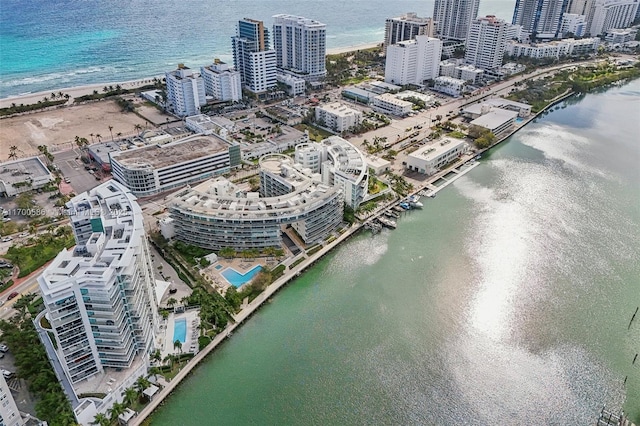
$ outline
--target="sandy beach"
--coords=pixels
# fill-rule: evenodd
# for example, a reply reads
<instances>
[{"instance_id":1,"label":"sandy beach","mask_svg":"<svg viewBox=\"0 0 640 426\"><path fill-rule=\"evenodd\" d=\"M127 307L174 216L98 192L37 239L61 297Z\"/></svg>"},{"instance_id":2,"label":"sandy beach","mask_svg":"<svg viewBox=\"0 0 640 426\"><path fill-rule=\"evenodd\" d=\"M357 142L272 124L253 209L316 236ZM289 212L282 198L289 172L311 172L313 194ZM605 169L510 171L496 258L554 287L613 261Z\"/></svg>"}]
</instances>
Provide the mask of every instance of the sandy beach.
<instances>
[{"instance_id":1,"label":"sandy beach","mask_svg":"<svg viewBox=\"0 0 640 426\"><path fill-rule=\"evenodd\" d=\"M79 97L84 95L91 94L96 90L101 93L105 86L114 86L119 85L124 89L132 89L153 83L153 77L150 77L141 79L122 82L104 83L100 83L60 89L56 88L52 88L51 90L4 98L0 99L0 108L10 107L12 103L18 104L23 104L27 105L36 103L46 97L50 98L52 92L56 94L60 92L70 95L69 104L73 103L73 98ZM163 78L163 76L158 76L155 78Z\"/></svg>"},{"instance_id":2,"label":"sandy beach","mask_svg":"<svg viewBox=\"0 0 640 426\"><path fill-rule=\"evenodd\" d=\"M104 86L112 86L119 85L126 89L134 89L152 83L154 76L149 77L123 82L99 83L80 86L67 88L53 88L49 91L45 91L4 98L0 98L0 108L10 107L12 103L18 104L34 104L46 97L50 98L52 92L56 94L60 92L70 95L69 105L73 103L73 98L93 93L94 89L101 93ZM327 54L331 55L372 48L382 43L367 43L331 49L327 49ZM156 78L162 78L165 76L156 76Z\"/></svg>"}]
</instances>

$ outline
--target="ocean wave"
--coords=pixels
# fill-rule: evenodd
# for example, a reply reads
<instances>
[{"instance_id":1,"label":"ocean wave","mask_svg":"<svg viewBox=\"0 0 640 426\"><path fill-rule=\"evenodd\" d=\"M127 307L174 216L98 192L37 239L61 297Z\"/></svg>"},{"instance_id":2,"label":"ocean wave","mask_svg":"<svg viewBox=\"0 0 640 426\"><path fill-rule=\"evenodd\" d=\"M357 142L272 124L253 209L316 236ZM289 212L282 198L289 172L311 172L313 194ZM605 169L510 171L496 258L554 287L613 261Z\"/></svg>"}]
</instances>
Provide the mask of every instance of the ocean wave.
<instances>
[{"instance_id":1,"label":"ocean wave","mask_svg":"<svg viewBox=\"0 0 640 426\"><path fill-rule=\"evenodd\" d=\"M83 68L69 72L62 73L60 72L41 75L40 76L26 77L4 81L0 81L0 87L10 87L34 85L45 82L58 80L63 83L70 81L73 77L81 75L115 71L115 68L111 67L91 66L92 67Z\"/></svg>"}]
</instances>

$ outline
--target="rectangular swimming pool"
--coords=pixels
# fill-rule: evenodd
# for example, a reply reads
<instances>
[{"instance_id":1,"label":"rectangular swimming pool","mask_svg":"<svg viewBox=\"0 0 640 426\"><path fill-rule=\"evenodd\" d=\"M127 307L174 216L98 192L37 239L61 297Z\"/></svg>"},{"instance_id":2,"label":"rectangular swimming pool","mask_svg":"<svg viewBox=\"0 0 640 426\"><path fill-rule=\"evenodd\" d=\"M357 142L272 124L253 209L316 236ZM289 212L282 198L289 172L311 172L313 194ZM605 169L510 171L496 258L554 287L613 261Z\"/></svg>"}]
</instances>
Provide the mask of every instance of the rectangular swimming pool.
<instances>
[{"instance_id":1,"label":"rectangular swimming pool","mask_svg":"<svg viewBox=\"0 0 640 426\"><path fill-rule=\"evenodd\" d=\"M234 269L230 267L221 272L221 275L232 285L237 288L249 281L262 269L262 265L257 265L248 271L244 274L239 273Z\"/></svg>"},{"instance_id":2,"label":"rectangular swimming pool","mask_svg":"<svg viewBox=\"0 0 640 426\"><path fill-rule=\"evenodd\" d=\"M177 340L184 344L186 340L186 333L187 325L186 320L185 318L182 318L174 320L174 330L173 343Z\"/></svg>"}]
</instances>

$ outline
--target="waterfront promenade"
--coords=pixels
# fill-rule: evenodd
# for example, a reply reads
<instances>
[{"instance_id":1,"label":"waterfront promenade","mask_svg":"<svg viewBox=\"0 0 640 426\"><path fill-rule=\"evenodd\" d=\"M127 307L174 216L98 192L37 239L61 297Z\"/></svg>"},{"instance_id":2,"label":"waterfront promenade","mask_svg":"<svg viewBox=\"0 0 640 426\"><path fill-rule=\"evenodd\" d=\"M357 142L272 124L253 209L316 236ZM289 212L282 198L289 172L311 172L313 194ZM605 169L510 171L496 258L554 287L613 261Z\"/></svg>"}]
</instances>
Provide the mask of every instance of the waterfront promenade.
<instances>
[{"instance_id":1,"label":"waterfront promenade","mask_svg":"<svg viewBox=\"0 0 640 426\"><path fill-rule=\"evenodd\" d=\"M192 358L182 369L154 398L131 422L132 425L141 425L153 412L173 391L190 372L228 337L265 302L284 286L297 277L305 270L342 243L361 230L367 222L371 221L383 214L387 209L398 203L397 198L379 207L362 222L352 224L348 229L332 242L325 245L316 253L310 256L291 269L287 269L284 275L271 284L242 310L234 316L234 322L230 324L212 340L210 344ZM426 190L434 194L441 190L456 179L481 164L475 161L476 154L471 155L467 154L454 164L420 182L411 179L412 183L417 184L411 194L417 194ZM520 124L510 132L502 136L490 147L478 152L483 153L504 141L554 105L572 95L574 93L565 93L552 101L547 107ZM455 176L443 185L436 186L432 184L455 170L459 169L466 164L471 165L457 172Z\"/></svg>"}]
</instances>

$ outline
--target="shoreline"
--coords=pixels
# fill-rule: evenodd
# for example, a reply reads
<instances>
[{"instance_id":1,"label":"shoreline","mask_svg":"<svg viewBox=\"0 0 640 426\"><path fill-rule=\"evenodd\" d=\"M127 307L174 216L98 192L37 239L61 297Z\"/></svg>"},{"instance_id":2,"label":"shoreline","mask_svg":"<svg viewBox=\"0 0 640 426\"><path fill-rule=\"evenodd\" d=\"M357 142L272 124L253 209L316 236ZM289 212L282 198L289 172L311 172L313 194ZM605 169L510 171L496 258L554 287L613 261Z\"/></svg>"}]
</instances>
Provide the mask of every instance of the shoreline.
<instances>
[{"instance_id":1,"label":"shoreline","mask_svg":"<svg viewBox=\"0 0 640 426\"><path fill-rule=\"evenodd\" d=\"M280 278L271 284L246 307L234 316L235 322L230 324L211 341L208 346L193 357L144 409L136 415L131 424L135 426L144 424L152 416L154 411L162 404L191 372L212 352L249 318L267 301L282 288L301 275L305 270L314 265L326 255L335 249L343 242L358 234L363 229L365 224L379 216L390 207L398 202L397 199L386 204L364 220L353 224L341 235L316 253L309 256ZM484 153L505 141L533 121L550 108L567 98L573 96L573 91L562 95L507 134L502 137L489 147L479 151L479 155ZM418 188L413 190L411 194L416 194L427 189L430 184L453 169L475 160L475 155L431 176ZM447 185L437 188L437 192L444 189ZM305 251L299 255L306 255Z\"/></svg>"},{"instance_id":2,"label":"shoreline","mask_svg":"<svg viewBox=\"0 0 640 426\"><path fill-rule=\"evenodd\" d=\"M73 103L73 98L85 95L92 94L95 89L101 92L103 87L119 85L126 89L134 89L152 83L153 78L162 78L165 76L154 76L142 77L138 79L117 82L99 83L91 83L84 85L62 88L53 88L50 90L9 96L0 98L0 108L10 107L12 103L18 104L34 104L46 97L50 97L51 93L68 93L71 97L69 102ZM357 51L360 50L374 48L383 42L373 42L333 48L326 50L326 55L333 55Z\"/></svg>"}]
</instances>

